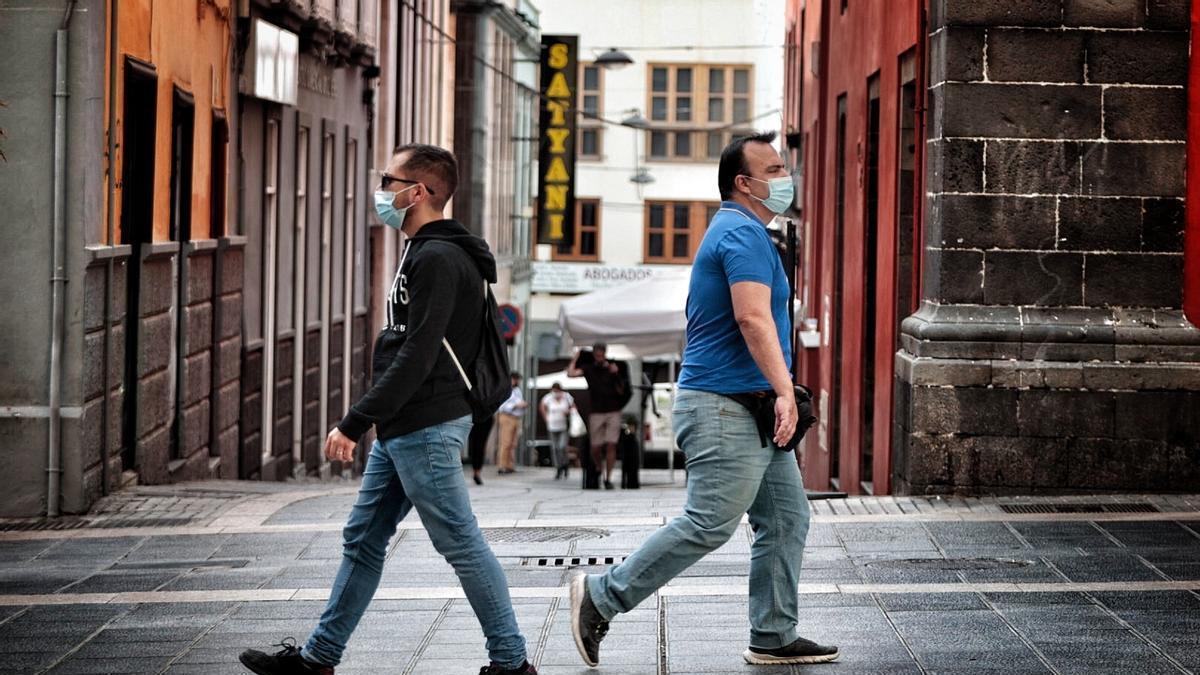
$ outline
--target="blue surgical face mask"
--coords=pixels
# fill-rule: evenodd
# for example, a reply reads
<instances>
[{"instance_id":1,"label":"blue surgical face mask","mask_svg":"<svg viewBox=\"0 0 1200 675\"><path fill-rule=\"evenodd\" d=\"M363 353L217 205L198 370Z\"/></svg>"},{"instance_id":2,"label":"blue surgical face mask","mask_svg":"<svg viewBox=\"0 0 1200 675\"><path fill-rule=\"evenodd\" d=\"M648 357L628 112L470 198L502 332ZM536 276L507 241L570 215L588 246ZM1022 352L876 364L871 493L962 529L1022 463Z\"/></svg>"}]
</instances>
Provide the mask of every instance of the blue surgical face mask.
<instances>
[{"instance_id":1,"label":"blue surgical face mask","mask_svg":"<svg viewBox=\"0 0 1200 675\"><path fill-rule=\"evenodd\" d=\"M748 176L753 180L767 183L769 187L769 196L763 200L751 194L772 212L776 214L781 214L792 204L794 197L794 185L790 177L781 177L765 180Z\"/></svg>"},{"instance_id":2,"label":"blue surgical face mask","mask_svg":"<svg viewBox=\"0 0 1200 675\"><path fill-rule=\"evenodd\" d=\"M393 204L397 195L416 186L412 185L398 192L378 190L374 193L376 211L383 223L399 230L403 225L408 207L396 208Z\"/></svg>"}]
</instances>

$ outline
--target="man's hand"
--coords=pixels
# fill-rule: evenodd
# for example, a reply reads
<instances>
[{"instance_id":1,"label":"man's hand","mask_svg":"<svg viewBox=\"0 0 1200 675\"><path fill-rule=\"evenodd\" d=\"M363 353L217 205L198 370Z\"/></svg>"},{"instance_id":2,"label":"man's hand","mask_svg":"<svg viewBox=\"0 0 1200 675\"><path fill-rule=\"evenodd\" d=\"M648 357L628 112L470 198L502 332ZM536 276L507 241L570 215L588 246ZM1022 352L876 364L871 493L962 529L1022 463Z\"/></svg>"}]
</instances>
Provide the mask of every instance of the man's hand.
<instances>
[{"instance_id":1,"label":"man's hand","mask_svg":"<svg viewBox=\"0 0 1200 675\"><path fill-rule=\"evenodd\" d=\"M583 371L578 367L577 363L582 350L578 348L576 348L572 359L566 370L567 377L578 377L583 375Z\"/></svg>"},{"instance_id":2,"label":"man's hand","mask_svg":"<svg viewBox=\"0 0 1200 675\"><path fill-rule=\"evenodd\" d=\"M331 461L335 461L348 462L353 460L356 443L345 435L335 426L329 433L326 439L324 447L324 454Z\"/></svg>"},{"instance_id":3,"label":"man's hand","mask_svg":"<svg viewBox=\"0 0 1200 675\"><path fill-rule=\"evenodd\" d=\"M796 431L797 423L797 409L794 396L776 397L775 406L775 430L774 441L777 446L784 446L790 441Z\"/></svg>"}]
</instances>

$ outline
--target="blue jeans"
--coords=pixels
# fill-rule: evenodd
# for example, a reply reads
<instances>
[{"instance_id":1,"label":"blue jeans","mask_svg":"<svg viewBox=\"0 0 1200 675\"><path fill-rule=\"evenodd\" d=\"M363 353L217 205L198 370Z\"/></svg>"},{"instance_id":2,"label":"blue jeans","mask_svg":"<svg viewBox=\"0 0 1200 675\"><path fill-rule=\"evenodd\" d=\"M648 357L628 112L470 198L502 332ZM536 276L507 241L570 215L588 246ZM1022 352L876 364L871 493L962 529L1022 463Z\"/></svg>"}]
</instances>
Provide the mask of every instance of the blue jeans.
<instances>
[{"instance_id":1,"label":"blue jeans","mask_svg":"<svg viewBox=\"0 0 1200 675\"><path fill-rule=\"evenodd\" d=\"M742 514L747 513L754 535L751 553L749 592L750 645L758 648L782 648L796 639L798 579L810 520L810 511L794 454L777 451L773 445L762 447L754 420L742 405L721 395L694 390L679 390L671 413L677 441L687 458L688 482L684 513L653 534L636 552L601 576L588 576L588 593L599 611L606 619L627 612L695 562L727 542L739 526Z\"/></svg>"},{"instance_id":2,"label":"blue jeans","mask_svg":"<svg viewBox=\"0 0 1200 675\"><path fill-rule=\"evenodd\" d=\"M461 451L472 426L470 416L464 417L373 444L365 468L358 497L343 531L343 557L321 621L302 649L305 659L325 665L337 666L348 641L378 587L389 542L401 520L414 506L435 548L452 565L483 630L490 659L505 668L517 668L526 660L525 641L518 628L502 568L484 539L471 508L462 471Z\"/></svg>"},{"instance_id":3,"label":"blue jeans","mask_svg":"<svg viewBox=\"0 0 1200 675\"><path fill-rule=\"evenodd\" d=\"M561 470L568 466L567 454L568 440L568 430L563 430L559 431L549 431L551 439L553 460L556 467Z\"/></svg>"}]
</instances>

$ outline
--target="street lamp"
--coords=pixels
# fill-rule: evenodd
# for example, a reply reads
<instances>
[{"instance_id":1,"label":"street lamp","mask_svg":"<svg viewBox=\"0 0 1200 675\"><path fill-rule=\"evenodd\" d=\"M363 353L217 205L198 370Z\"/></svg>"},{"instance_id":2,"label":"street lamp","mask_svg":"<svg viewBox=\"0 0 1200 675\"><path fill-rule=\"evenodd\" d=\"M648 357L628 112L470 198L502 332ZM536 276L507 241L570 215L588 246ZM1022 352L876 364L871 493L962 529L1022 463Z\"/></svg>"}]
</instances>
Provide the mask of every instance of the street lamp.
<instances>
[{"instance_id":1,"label":"street lamp","mask_svg":"<svg viewBox=\"0 0 1200 675\"><path fill-rule=\"evenodd\" d=\"M639 197L641 187L654 182L654 178L644 167L640 167L638 153L640 133L635 133L633 137L634 143L634 174L628 179L639 187ZM631 108L624 111L627 115L619 122L622 126L633 129L637 132L643 132L651 127L651 123L643 116L638 108Z\"/></svg>"},{"instance_id":2,"label":"street lamp","mask_svg":"<svg viewBox=\"0 0 1200 675\"><path fill-rule=\"evenodd\" d=\"M629 178L630 182L640 186L650 184L655 182L655 178L650 174L646 168L639 168L634 175Z\"/></svg>"},{"instance_id":3,"label":"street lamp","mask_svg":"<svg viewBox=\"0 0 1200 675\"><path fill-rule=\"evenodd\" d=\"M625 112L629 113L620 123L621 125L639 130L643 130L649 128L650 124L648 120L643 116L637 108L633 108Z\"/></svg>"},{"instance_id":4,"label":"street lamp","mask_svg":"<svg viewBox=\"0 0 1200 675\"><path fill-rule=\"evenodd\" d=\"M596 58L594 63L607 69L618 69L632 64L633 60L628 54L613 47Z\"/></svg>"}]
</instances>

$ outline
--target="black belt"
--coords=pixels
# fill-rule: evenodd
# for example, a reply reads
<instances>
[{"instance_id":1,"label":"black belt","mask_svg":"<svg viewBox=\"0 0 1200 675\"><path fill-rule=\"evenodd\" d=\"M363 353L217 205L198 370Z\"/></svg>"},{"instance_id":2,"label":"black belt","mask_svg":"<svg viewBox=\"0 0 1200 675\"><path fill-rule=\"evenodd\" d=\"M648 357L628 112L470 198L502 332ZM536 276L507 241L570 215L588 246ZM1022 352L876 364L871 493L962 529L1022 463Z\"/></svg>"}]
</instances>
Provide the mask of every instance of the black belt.
<instances>
[{"instance_id":1,"label":"black belt","mask_svg":"<svg viewBox=\"0 0 1200 675\"><path fill-rule=\"evenodd\" d=\"M778 396L772 391L758 391L723 395L745 407L755 421L762 447L766 447L774 436L775 418L775 403ZM794 393L797 409L797 424L795 432L789 442L776 448L781 451L790 452L796 448L808 429L817 421L812 413L811 392L806 386L795 384Z\"/></svg>"}]
</instances>

